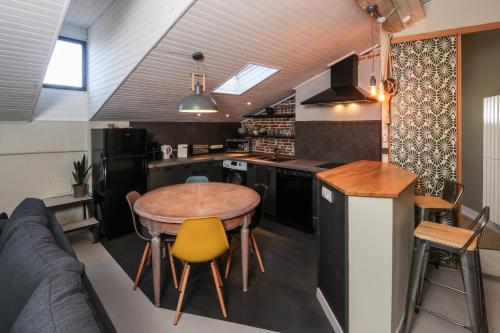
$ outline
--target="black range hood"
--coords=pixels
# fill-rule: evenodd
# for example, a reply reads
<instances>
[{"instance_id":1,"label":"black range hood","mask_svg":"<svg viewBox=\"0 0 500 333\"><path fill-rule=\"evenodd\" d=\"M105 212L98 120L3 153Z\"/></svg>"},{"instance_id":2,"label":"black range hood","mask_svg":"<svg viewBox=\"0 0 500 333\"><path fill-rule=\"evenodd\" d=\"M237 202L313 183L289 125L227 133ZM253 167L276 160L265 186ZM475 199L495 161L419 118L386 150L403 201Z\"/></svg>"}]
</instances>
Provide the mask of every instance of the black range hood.
<instances>
[{"instance_id":1,"label":"black range hood","mask_svg":"<svg viewBox=\"0 0 500 333\"><path fill-rule=\"evenodd\" d=\"M368 93L358 86L358 56L354 54L346 58L331 66L331 87L316 95L300 103L303 105L314 104L330 104L370 102L370 103L377 102L376 98L371 97Z\"/></svg>"}]
</instances>

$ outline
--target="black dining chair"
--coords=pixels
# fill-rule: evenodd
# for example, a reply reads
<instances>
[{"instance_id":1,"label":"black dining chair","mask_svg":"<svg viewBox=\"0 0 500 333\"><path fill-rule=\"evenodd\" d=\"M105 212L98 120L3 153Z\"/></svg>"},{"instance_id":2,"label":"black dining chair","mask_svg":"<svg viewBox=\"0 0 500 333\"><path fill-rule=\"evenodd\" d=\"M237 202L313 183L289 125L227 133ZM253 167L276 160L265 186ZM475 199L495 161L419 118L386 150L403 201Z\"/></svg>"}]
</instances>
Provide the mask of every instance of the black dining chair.
<instances>
[{"instance_id":1,"label":"black dining chair","mask_svg":"<svg viewBox=\"0 0 500 333\"><path fill-rule=\"evenodd\" d=\"M461 198L464 191L464 187L463 184L453 181L444 179L443 182L442 199L450 203L451 207L445 210L441 210L431 211L431 220L439 223L444 217L448 216L453 225L456 226L458 225L458 204Z\"/></svg>"},{"instance_id":2,"label":"black dining chair","mask_svg":"<svg viewBox=\"0 0 500 333\"><path fill-rule=\"evenodd\" d=\"M251 245L257 257L259 264L261 272L265 273L265 270L262 258L255 236L252 231L257 227L262 219L263 213L263 208L269 189L267 185L258 183L254 185L254 189L256 190L260 197L260 201L259 205L255 208L255 213L252 217L251 222L248 228L249 228L250 245ZM232 253L234 250L233 244L233 240L239 235L241 231L241 227L240 227L225 231L228 236L230 244L230 248L228 254L226 265L225 274L225 279L229 278L228 277L231 265Z\"/></svg>"},{"instance_id":3,"label":"black dining chair","mask_svg":"<svg viewBox=\"0 0 500 333\"><path fill-rule=\"evenodd\" d=\"M146 241L146 243L141 260L134 282L133 289L136 290L141 277L143 271L144 265L150 262L151 252L151 243L152 237L146 227L139 223L133 208L134 204L141 196L138 192L132 191L127 194L126 197L131 213L133 225L136 233L138 237ZM174 285L176 289L179 289L177 277L174 260L171 251L171 246L175 241L175 236L171 236L162 234L162 241L166 243Z\"/></svg>"}]
</instances>

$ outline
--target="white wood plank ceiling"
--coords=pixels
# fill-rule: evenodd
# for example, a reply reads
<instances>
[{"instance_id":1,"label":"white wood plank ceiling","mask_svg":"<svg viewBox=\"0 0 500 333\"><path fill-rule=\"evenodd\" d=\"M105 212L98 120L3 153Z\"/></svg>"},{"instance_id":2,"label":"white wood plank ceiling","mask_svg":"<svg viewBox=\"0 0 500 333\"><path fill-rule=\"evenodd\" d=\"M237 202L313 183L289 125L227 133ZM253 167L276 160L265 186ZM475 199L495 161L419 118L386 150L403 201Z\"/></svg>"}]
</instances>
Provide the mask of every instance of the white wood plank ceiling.
<instances>
[{"instance_id":1,"label":"white wood plank ceiling","mask_svg":"<svg viewBox=\"0 0 500 333\"><path fill-rule=\"evenodd\" d=\"M0 121L30 121L41 89L46 68L54 46L70 0L1 0L0 5Z\"/></svg>"},{"instance_id":2,"label":"white wood plank ceiling","mask_svg":"<svg viewBox=\"0 0 500 333\"><path fill-rule=\"evenodd\" d=\"M370 17L352 0L235 0L231 1L217 0L198 0L184 15L160 42L157 48L148 54L93 118L95 120L187 121L238 121L241 115L260 109L293 93L293 87L324 70L328 63L352 51L360 52L370 47ZM277 74L240 96L211 94L218 103L219 113L199 116L177 113L177 105L190 91L190 72L196 68L189 55L195 51L202 51L206 57L200 71L208 75L207 90L212 90L249 62L282 68ZM252 102L250 107L245 102Z\"/></svg>"},{"instance_id":3,"label":"white wood plank ceiling","mask_svg":"<svg viewBox=\"0 0 500 333\"><path fill-rule=\"evenodd\" d=\"M96 113L134 69L148 54L157 42L161 40L168 30L187 9L193 4L194 0L116 0L88 30L88 75L89 117Z\"/></svg>"},{"instance_id":4,"label":"white wood plank ceiling","mask_svg":"<svg viewBox=\"0 0 500 333\"><path fill-rule=\"evenodd\" d=\"M72 25L87 30L106 10L115 0L72 0L68 10L65 20L65 24Z\"/></svg>"}]
</instances>

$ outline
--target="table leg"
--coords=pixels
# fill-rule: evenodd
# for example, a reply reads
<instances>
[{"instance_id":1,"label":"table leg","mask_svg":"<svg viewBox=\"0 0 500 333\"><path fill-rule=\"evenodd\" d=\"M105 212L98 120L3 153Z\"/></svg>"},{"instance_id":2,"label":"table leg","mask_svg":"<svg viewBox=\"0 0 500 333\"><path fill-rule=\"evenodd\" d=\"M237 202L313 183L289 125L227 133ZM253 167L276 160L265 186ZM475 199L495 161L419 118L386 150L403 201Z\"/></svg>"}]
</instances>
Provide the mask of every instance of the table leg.
<instances>
[{"instance_id":1,"label":"table leg","mask_svg":"<svg viewBox=\"0 0 500 333\"><path fill-rule=\"evenodd\" d=\"M249 231L248 226L250 222L250 215L246 215L244 218L244 222L241 229L241 243L242 265L242 273L243 291L246 293L248 285L248 273L249 239Z\"/></svg>"},{"instance_id":2,"label":"table leg","mask_svg":"<svg viewBox=\"0 0 500 333\"><path fill-rule=\"evenodd\" d=\"M154 286L155 306L160 307L161 279L161 240L159 236L153 236L151 243L152 252L153 274Z\"/></svg>"}]
</instances>

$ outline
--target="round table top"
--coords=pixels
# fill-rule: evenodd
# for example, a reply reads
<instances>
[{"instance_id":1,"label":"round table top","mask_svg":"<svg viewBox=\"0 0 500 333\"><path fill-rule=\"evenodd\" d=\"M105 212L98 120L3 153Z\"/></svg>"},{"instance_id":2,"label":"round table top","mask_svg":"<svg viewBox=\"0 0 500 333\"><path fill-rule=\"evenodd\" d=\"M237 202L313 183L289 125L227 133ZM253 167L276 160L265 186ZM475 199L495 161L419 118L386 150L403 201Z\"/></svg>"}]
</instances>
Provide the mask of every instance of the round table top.
<instances>
[{"instance_id":1,"label":"round table top","mask_svg":"<svg viewBox=\"0 0 500 333\"><path fill-rule=\"evenodd\" d=\"M248 213L254 210L260 201L260 195L255 191L247 187L233 184L209 182L207 183L193 183L174 185L160 188L149 192L140 197L134 204L134 211L141 217L154 221L172 223L182 223L185 219L189 218L217 216L224 220L234 218Z\"/></svg>"}]
</instances>

